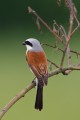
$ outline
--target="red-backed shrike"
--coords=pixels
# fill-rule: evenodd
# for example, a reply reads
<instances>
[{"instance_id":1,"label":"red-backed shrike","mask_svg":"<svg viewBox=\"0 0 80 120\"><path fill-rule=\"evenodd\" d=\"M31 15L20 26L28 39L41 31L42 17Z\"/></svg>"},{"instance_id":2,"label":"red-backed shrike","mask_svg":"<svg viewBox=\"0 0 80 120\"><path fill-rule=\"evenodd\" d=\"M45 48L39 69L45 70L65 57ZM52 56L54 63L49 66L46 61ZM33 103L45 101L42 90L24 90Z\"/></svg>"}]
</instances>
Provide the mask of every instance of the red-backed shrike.
<instances>
[{"instance_id":1,"label":"red-backed shrike","mask_svg":"<svg viewBox=\"0 0 80 120\"><path fill-rule=\"evenodd\" d=\"M37 91L35 105L35 109L39 109L41 111L43 107L43 86L46 85L47 85L48 77L48 76L47 61L46 56L42 47L41 46L39 41L35 39L31 38L27 39L24 43L23 41L23 45L25 45L27 49L26 52L26 58L29 66L33 73L35 74L36 78Z\"/></svg>"}]
</instances>

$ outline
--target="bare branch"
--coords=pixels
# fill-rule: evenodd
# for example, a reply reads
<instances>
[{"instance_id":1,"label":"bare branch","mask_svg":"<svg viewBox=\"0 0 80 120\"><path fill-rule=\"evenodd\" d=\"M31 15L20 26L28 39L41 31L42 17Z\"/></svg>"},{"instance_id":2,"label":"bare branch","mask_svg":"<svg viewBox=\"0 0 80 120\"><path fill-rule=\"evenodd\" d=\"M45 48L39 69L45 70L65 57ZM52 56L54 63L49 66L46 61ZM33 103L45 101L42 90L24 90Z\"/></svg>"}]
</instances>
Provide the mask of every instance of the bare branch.
<instances>
[{"instance_id":1,"label":"bare branch","mask_svg":"<svg viewBox=\"0 0 80 120\"><path fill-rule=\"evenodd\" d=\"M62 44L64 44L62 39L57 35L55 31L53 31L49 25L36 13L31 7L28 7L29 14L30 13L31 13L36 16L41 23L54 35Z\"/></svg>"},{"instance_id":2,"label":"bare branch","mask_svg":"<svg viewBox=\"0 0 80 120\"><path fill-rule=\"evenodd\" d=\"M76 67L70 67L72 66L65 68L59 68L53 71L49 74L49 77L56 75L60 73L62 73L63 75L67 75L69 74L63 74L65 73L66 73L67 70L72 70L70 71L76 70L80 70L80 66Z\"/></svg>"},{"instance_id":3,"label":"bare branch","mask_svg":"<svg viewBox=\"0 0 80 120\"><path fill-rule=\"evenodd\" d=\"M55 45L54 46L47 44L43 43L42 45L45 45L52 48L56 48L62 52L64 52L62 49Z\"/></svg>"},{"instance_id":4,"label":"bare branch","mask_svg":"<svg viewBox=\"0 0 80 120\"><path fill-rule=\"evenodd\" d=\"M60 64L61 68L63 65L66 52L67 50L68 62L68 66L72 65L71 64L71 59L70 50L69 43L71 39L70 39L73 25L73 15L71 11L70 16L70 24L69 29L68 36L66 36L66 44L63 55L61 61L61 66Z\"/></svg>"},{"instance_id":5,"label":"bare branch","mask_svg":"<svg viewBox=\"0 0 80 120\"><path fill-rule=\"evenodd\" d=\"M32 83L25 88L20 91L7 105L0 111L0 120L2 119L2 118L9 109L19 100L24 97L26 93L28 93L31 89L35 87L36 83L35 85L35 81L32 82ZM55 70L50 73L49 72L49 77L51 77L60 73L62 73L63 75L67 75L66 72L68 70L80 70L80 66L76 67L72 67L62 68L63 69L59 68ZM64 73L65 73L66 74L64 74Z\"/></svg>"},{"instance_id":6,"label":"bare branch","mask_svg":"<svg viewBox=\"0 0 80 120\"><path fill-rule=\"evenodd\" d=\"M32 83L22 90L9 102L0 112L0 120L1 120L1 119L4 115L16 102L23 97L24 97L25 94L29 91L35 86L35 82L32 82Z\"/></svg>"},{"instance_id":7,"label":"bare branch","mask_svg":"<svg viewBox=\"0 0 80 120\"><path fill-rule=\"evenodd\" d=\"M80 57L80 53L73 50L71 50L69 51L77 55L78 56L79 55Z\"/></svg>"},{"instance_id":8,"label":"bare branch","mask_svg":"<svg viewBox=\"0 0 80 120\"><path fill-rule=\"evenodd\" d=\"M65 4L68 9L69 9L70 13L70 15L71 13L74 19L75 17L76 22L79 23L79 22L76 16L77 16L77 10L74 3L73 4L72 0L65 0Z\"/></svg>"},{"instance_id":9,"label":"bare branch","mask_svg":"<svg viewBox=\"0 0 80 120\"><path fill-rule=\"evenodd\" d=\"M57 68L59 68L59 66L53 62L48 59L46 60L49 62Z\"/></svg>"},{"instance_id":10,"label":"bare branch","mask_svg":"<svg viewBox=\"0 0 80 120\"><path fill-rule=\"evenodd\" d=\"M77 31L80 26L80 21L78 25L78 26L73 30L70 37L72 37L73 34Z\"/></svg>"},{"instance_id":11,"label":"bare branch","mask_svg":"<svg viewBox=\"0 0 80 120\"><path fill-rule=\"evenodd\" d=\"M70 40L71 39L68 39L64 50L63 55L62 57L60 66L62 67L64 62L66 51L68 47ZM68 57L69 57L69 56L68 55Z\"/></svg>"},{"instance_id":12,"label":"bare branch","mask_svg":"<svg viewBox=\"0 0 80 120\"><path fill-rule=\"evenodd\" d=\"M71 13L70 16L70 25L68 35L69 40L68 38L69 41L71 35L73 24L73 17ZM67 50L68 62L68 66L71 66L71 60L70 49L70 45L68 44ZM67 39L66 40L67 42Z\"/></svg>"},{"instance_id":13,"label":"bare branch","mask_svg":"<svg viewBox=\"0 0 80 120\"><path fill-rule=\"evenodd\" d=\"M64 43L65 33L63 29L62 25L59 26L57 22L54 20L53 19L54 24L53 22L53 29L63 41Z\"/></svg>"},{"instance_id":14,"label":"bare branch","mask_svg":"<svg viewBox=\"0 0 80 120\"><path fill-rule=\"evenodd\" d=\"M62 52L64 52L64 50L55 45L54 46L47 44L44 43L41 45L45 45L52 48L56 49L57 47L57 51L58 50ZM72 50L69 50L70 52L76 54L78 56L79 55L80 57L80 53L76 51Z\"/></svg>"},{"instance_id":15,"label":"bare branch","mask_svg":"<svg viewBox=\"0 0 80 120\"><path fill-rule=\"evenodd\" d=\"M65 0L65 4L67 8L71 11L73 11L72 4L72 0Z\"/></svg>"},{"instance_id":16,"label":"bare branch","mask_svg":"<svg viewBox=\"0 0 80 120\"><path fill-rule=\"evenodd\" d=\"M63 33L64 38L66 39L67 38L67 34L63 26L61 24L60 27Z\"/></svg>"}]
</instances>

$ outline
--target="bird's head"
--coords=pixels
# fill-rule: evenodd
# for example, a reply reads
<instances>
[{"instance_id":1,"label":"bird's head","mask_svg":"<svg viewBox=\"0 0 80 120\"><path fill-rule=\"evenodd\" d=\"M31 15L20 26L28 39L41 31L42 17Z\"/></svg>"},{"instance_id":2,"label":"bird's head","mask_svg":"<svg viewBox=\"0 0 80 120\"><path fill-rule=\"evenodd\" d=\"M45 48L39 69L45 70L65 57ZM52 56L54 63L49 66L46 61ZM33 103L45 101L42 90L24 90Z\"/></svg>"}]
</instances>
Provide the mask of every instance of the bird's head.
<instances>
[{"instance_id":1,"label":"bird's head","mask_svg":"<svg viewBox=\"0 0 80 120\"><path fill-rule=\"evenodd\" d=\"M39 41L38 40L33 38L31 38L27 39L25 42L21 43L26 46L28 52L29 51L37 51L38 52L43 50L41 46Z\"/></svg>"}]
</instances>

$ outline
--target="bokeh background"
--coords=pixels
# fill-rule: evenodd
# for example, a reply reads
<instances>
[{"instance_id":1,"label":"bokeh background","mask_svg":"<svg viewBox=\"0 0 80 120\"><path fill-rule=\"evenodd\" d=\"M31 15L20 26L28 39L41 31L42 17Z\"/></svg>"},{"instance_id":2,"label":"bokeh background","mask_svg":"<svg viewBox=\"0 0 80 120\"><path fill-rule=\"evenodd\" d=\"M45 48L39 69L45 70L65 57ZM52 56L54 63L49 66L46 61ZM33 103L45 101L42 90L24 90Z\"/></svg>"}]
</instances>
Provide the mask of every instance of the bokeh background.
<instances>
[{"instance_id":1,"label":"bokeh background","mask_svg":"<svg viewBox=\"0 0 80 120\"><path fill-rule=\"evenodd\" d=\"M26 50L24 46L22 46L22 42L28 38L32 37L35 38L39 39L42 43L46 43L53 44L55 40L54 36L42 25L42 33L39 32L35 24L35 19L32 15L28 14L27 7L30 6L52 27L53 23L53 19L55 19L59 24L64 26L66 28L66 32L68 30L69 22L69 12L66 8L63 2L60 8L59 5L58 7L56 0L49 0L45 1L37 0L31 1L33 0L13 0L15 1L7 0L9 1L4 0L0 2L0 109L2 109L17 93L29 84L34 77L34 76L30 71L27 64L26 65L25 54L25 50ZM34 89L30 91L27 95L16 103L6 114L3 118L3 120L24 120L29 119L29 120L33 119L37 120L47 120L51 119L56 120L80 120L80 72L78 71L74 71L68 76L58 75L51 78L49 78L49 82L48 86L44 88L44 109L40 112L35 110L34 107L35 98L36 90ZM44 47L47 57L56 63L59 64L61 59L61 54L59 51L51 49L51 48ZM72 38L70 45L72 49L80 51L80 30L78 30ZM77 8L78 12L78 17L80 21L80 0L73 0ZM72 54L72 63L73 65L79 63L79 57L77 60L77 56ZM66 65L67 59L64 66L68 65L67 64ZM60 46L60 43L57 44Z\"/></svg>"}]
</instances>

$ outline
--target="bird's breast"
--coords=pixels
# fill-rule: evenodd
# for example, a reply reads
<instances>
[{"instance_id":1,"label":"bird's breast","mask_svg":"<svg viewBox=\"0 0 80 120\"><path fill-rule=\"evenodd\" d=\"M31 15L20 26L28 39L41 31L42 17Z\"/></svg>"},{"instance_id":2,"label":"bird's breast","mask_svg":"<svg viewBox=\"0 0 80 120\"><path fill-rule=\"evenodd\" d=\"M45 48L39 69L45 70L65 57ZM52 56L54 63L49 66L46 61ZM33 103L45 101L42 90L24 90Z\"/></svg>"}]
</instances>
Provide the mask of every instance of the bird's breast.
<instances>
[{"instance_id":1,"label":"bird's breast","mask_svg":"<svg viewBox=\"0 0 80 120\"><path fill-rule=\"evenodd\" d=\"M47 65L47 60L44 52L43 51L39 52L36 52L28 51L26 55L28 63L29 64L36 66L36 65L40 65L42 68L42 64Z\"/></svg>"}]
</instances>

